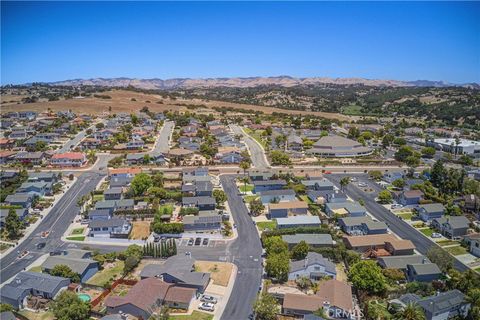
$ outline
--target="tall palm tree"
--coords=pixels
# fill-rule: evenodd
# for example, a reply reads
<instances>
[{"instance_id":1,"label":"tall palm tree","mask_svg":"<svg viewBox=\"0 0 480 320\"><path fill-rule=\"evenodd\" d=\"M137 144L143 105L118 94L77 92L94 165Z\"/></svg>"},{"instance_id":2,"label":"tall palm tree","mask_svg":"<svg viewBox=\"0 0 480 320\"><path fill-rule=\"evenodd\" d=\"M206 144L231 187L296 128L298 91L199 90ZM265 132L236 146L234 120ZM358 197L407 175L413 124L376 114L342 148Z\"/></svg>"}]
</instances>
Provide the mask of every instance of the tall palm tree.
<instances>
[{"instance_id":1,"label":"tall palm tree","mask_svg":"<svg viewBox=\"0 0 480 320\"><path fill-rule=\"evenodd\" d=\"M239 165L240 168L243 169L244 173L244 191L246 194L246 181L247 183L246 174L246 170L250 168L250 162L248 161L241 161Z\"/></svg>"},{"instance_id":2,"label":"tall palm tree","mask_svg":"<svg viewBox=\"0 0 480 320\"><path fill-rule=\"evenodd\" d=\"M342 190L343 192L345 188L350 182L351 178L348 176L344 177L340 180L341 191Z\"/></svg>"},{"instance_id":3,"label":"tall palm tree","mask_svg":"<svg viewBox=\"0 0 480 320\"><path fill-rule=\"evenodd\" d=\"M414 303L408 303L403 310L396 314L396 318L398 319L405 320L425 320L426 318L424 311L421 308L418 304Z\"/></svg>"}]
</instances>

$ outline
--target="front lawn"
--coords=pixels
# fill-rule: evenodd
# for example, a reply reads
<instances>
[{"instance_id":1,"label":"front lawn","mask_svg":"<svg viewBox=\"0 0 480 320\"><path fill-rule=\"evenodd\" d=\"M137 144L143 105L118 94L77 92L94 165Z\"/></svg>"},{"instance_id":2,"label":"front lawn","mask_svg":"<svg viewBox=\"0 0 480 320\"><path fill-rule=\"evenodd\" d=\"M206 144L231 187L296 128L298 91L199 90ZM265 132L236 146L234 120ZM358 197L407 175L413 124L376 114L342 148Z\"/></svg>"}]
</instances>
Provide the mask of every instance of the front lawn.
<instances>
[{"instance_id":1,"label":"front lawn","mask_svg":"<svg viewBox=\"0 0 480 320\"><path fill-rule=\"evenodd\" d=\"M169 316L169 320L212 320L214 316L203 312L198 311L194 310L191 315L173 315Z\"/></svg>"},{"instance_id":2,"label":"front lawn","mask_svg":"<svg viewBox=\"0 0 480 320\"><path fill-rule=\"evenodd\" d=\"M427 229L420 229L421 232L428 237L431 237L433 233L433 230L429 228L425 228Z\"/></svg>"},{"instance_id":3,"label":"front lawn","mask_svg":"<svg viewBox=\"0 0 480 320\"><path fill-rule=\"evenodd\" d=\"M309 204L314 204L307 195L302 195L301 194L300 199L308 203Z\"/></svg>"},{"instance_id":4,"label":"front lawn","mask_svg":"<svg viewBox=\"0 0 480 320\"><path fill-rule=\"evenodd\" d=\"M174 209L173 205L169 204L167 204L159 207L158 212L162 215L170 215L170 217L173 213Z\"/></svg>"},{"instance_id":5,"label":"front lawn","mask_svg":"<svg viewBox=\"0 0 480 320\"><path fill-rule=\"evenodd\" d=\"M402 214L398 214L396 215L400 217L404 220L411 220L412 216L412 213L400 213Z\"/></svg>"},{"instance_id":6,"label":"front lawn","mask_svg":"<svg viewBox=\"0 0 480 320\"><path fill-rule=\"evenodd\" d=\"M246 184L248 185L241 185L239 188L239 190L243 193L248 192L252 192L254 188L254 186L250 184Z\"/></svg>"},{"instance_id":7,"label":"front lawn","mask_svg":"<svg viewBox=\"0 0 480 320\"><path fill-rule=\"evenodd\" d=\"M459 245L459 246L448 247L444 248L446 251L455 256L459 255L466 254L468 253L467 249Z\"/></svg>"},{"instance_id":8,"label":"front lawn","mask_svg":"<svg viewBox=\"0 0 480 320\"><path fill-rule=\"evenodd\" d=\"M273 230L276 229L276 221L261 221L256 223L257 226L260 231L263 231L268 228L269 230Z\"/></svg>"},{"instance_id":9,"label":"front lawn","mask_svg":"<svg viewBox=\"0 0 480 320\"><path fill-rule=\"evenodd\" d=\"M73 230L71 234L74 235L78 235L83 234L84 230L84 228L77 228Z\"/></svg>"},{"instance_id":10,"label":"front lawn","mask_svg":"<svg viewBox=\"0 0 480 320\"><path fill-rule=\"evenodd\" d=\"M227 287L232 272L233 266L231 263L223 262L199 261L195 261L195 271L202 272L209 272L214 284L222 286Z\"/></svg>"},{"instance_id":11,"label":"front lawn","mask_svg":"<svg viewBox=\"0 0 480 320\"><path fill-rule=\"evenodd\" d=\"M85 240L85 236L71 236L66 238L67 240L78 241L83 241Z\"/></svg>"},{"instance_id":12,"label":"front lawn","mask_svg":"<svg viewBox=\"0 0 480 320\"><path fill-rule=\"evenodd\" d=\"M452 245L459 244L459 242L454 240L450 240L446 239L448 240L441 240L436 243L440 245L441 246L447 246Z\"/></svg>"},{"instance_id":13,"label":"front lawn","mask_svg":"<svg viewBox=\"0 0 480 320\"><path fill-rule=\"evenodd\" d=\"M256 199L259 198L257 195L248 195L244 197L245 201L245 203L250 203L251 201Z\"/></svg>"},{"instance_id":14,"label":"front lawn","mask_svg":"<svg viewBox=\"0 0 480 320\"><path fill-rule=\"evenodd\" d=\"M40 266L36 266L31 268L27 271L34 272L36 272L41 273L42 271L42 267Z\"/></svg>"},{"instance_id":15,"label":"front lawn","mask_svg":"<svg viewBox=\"0 0 480 320\"><path fill-rule=\"evenodd\" d=\"M104 263L104 269L98 272L91 278L86 282L89 284L99 286L103 286L113 278L119 278L123 271L124 266L124 262L120 260L116 260L115 262L111 263Z\"/></svg>"},{"instance_id":16,"label":"front lawn","mask_svg":"<svg viewBox=\"0 0 480 320\"><path fill-rule=\"evenodd\" d=\"M93 202L97 203L96 202L104 200L104 195L102 194L95 194L93 197Z\"/></svg>"}]
</instances>

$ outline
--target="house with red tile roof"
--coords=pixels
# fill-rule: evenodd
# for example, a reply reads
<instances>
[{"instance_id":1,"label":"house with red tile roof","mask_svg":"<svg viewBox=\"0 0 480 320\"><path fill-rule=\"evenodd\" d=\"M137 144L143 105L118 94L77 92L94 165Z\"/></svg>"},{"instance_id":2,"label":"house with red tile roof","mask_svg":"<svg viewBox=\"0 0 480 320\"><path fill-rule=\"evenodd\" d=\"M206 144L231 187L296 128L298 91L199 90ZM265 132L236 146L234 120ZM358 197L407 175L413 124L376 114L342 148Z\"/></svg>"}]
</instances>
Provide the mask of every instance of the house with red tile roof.
<instances>
[{"instance_id":1,"label":"house with red tile roof","mask_svg":"<svg viewBox=\"0 0 480 320\"><path fill-rule=\"evenodd\" d=\"M62 153L54 154L50 160L51 165L59 167L80 167L86 164L87 163L87 159L85 154L80 152L65 152L67 153Z\"/></svg>"}]
</instances>

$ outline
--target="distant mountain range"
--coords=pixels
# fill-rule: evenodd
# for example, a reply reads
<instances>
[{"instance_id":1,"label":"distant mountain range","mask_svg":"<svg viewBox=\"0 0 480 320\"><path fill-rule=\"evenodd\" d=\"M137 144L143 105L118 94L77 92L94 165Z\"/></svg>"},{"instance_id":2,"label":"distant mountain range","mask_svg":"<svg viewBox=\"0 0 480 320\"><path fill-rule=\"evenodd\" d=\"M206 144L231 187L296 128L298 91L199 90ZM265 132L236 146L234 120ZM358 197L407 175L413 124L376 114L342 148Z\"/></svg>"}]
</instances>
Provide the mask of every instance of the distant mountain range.
<instances>
[{"instance_id":1,"label":"distant mountain range","mask_svg":"<svg viewBox=\"0 0 480 320\"><path fill-rule=\"evenodd\" d=\"M160 89L195 88L234 87L242 88L264 86L282 86L287 87L313 85L327 84L350 85L355 85L359 84L379 87L383 86L392 87L449 87L453 86L480 89L480 84L476 83L458 84L454 84L441 81L418 80L414 81L383 80L377 79L351 78L331 78L323 77L301 78L296 78L288 76L280 76L276 77L252 77L242 78L238 77L230 78L212 78L196 79L188 78L158 79L139 79L122 77L117 78L76 79L47 83L51 85L66 85L70 86L85 85L94 85L110 87L124 87L131 86L144 89Z\"/></svg>"}]
</instances>

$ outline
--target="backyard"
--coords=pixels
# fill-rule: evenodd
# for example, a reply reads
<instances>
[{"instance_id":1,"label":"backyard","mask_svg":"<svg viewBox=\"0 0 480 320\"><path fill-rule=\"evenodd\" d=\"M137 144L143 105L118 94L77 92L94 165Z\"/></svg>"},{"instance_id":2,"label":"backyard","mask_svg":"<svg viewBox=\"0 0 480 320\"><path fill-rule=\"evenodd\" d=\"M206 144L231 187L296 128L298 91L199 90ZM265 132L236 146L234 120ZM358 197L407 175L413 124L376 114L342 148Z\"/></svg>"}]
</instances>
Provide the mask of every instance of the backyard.
<instances>
[{"instance_id":1,"label":"backyard","mask_svg":"<svg viewBox=\"0 0 480 320\"><path fill-rule=\"evenodd\" d=\"M264 231L265 229L274 230L276 227L276 221L261 221L256 223L257 226L260 231Z\"/></svg>"},{"instance_id":2,"label":"backyard","mask_svg":"<svg viewBox=\"0 0 480 320\"><path fill-rule=\"evenodd\" d=\"M116 260L115 262L109 263L106 262L104 265L104 269L98 272L91 278L86 282L89 284L103 287L105 284L116 278L120 277L123 271L124 266L124 262L120 260Z\"/></svg>"},{"instance_id":3,"label":"backyard","mask_svg":"<svg viewBox=\"0 0 480 320\"><path fill-rule=\"evenodd\" d=\"M30 320L51 320L55 319L55 318L52 312L35 312L27 310L23 310L19 312L20 315L25 317Z\"/></svg>"},{"instance_id":4,"label":"backyard","mask_svg":"<svg viewBox=\"0 0 480 320\"><path fill-rule=\"evenodd\" d=\"M198 311L194 310L191 315L173 315L169 316L169 320L209 320L213 319L213 315Z\"/></svg>"}]
</instances>

